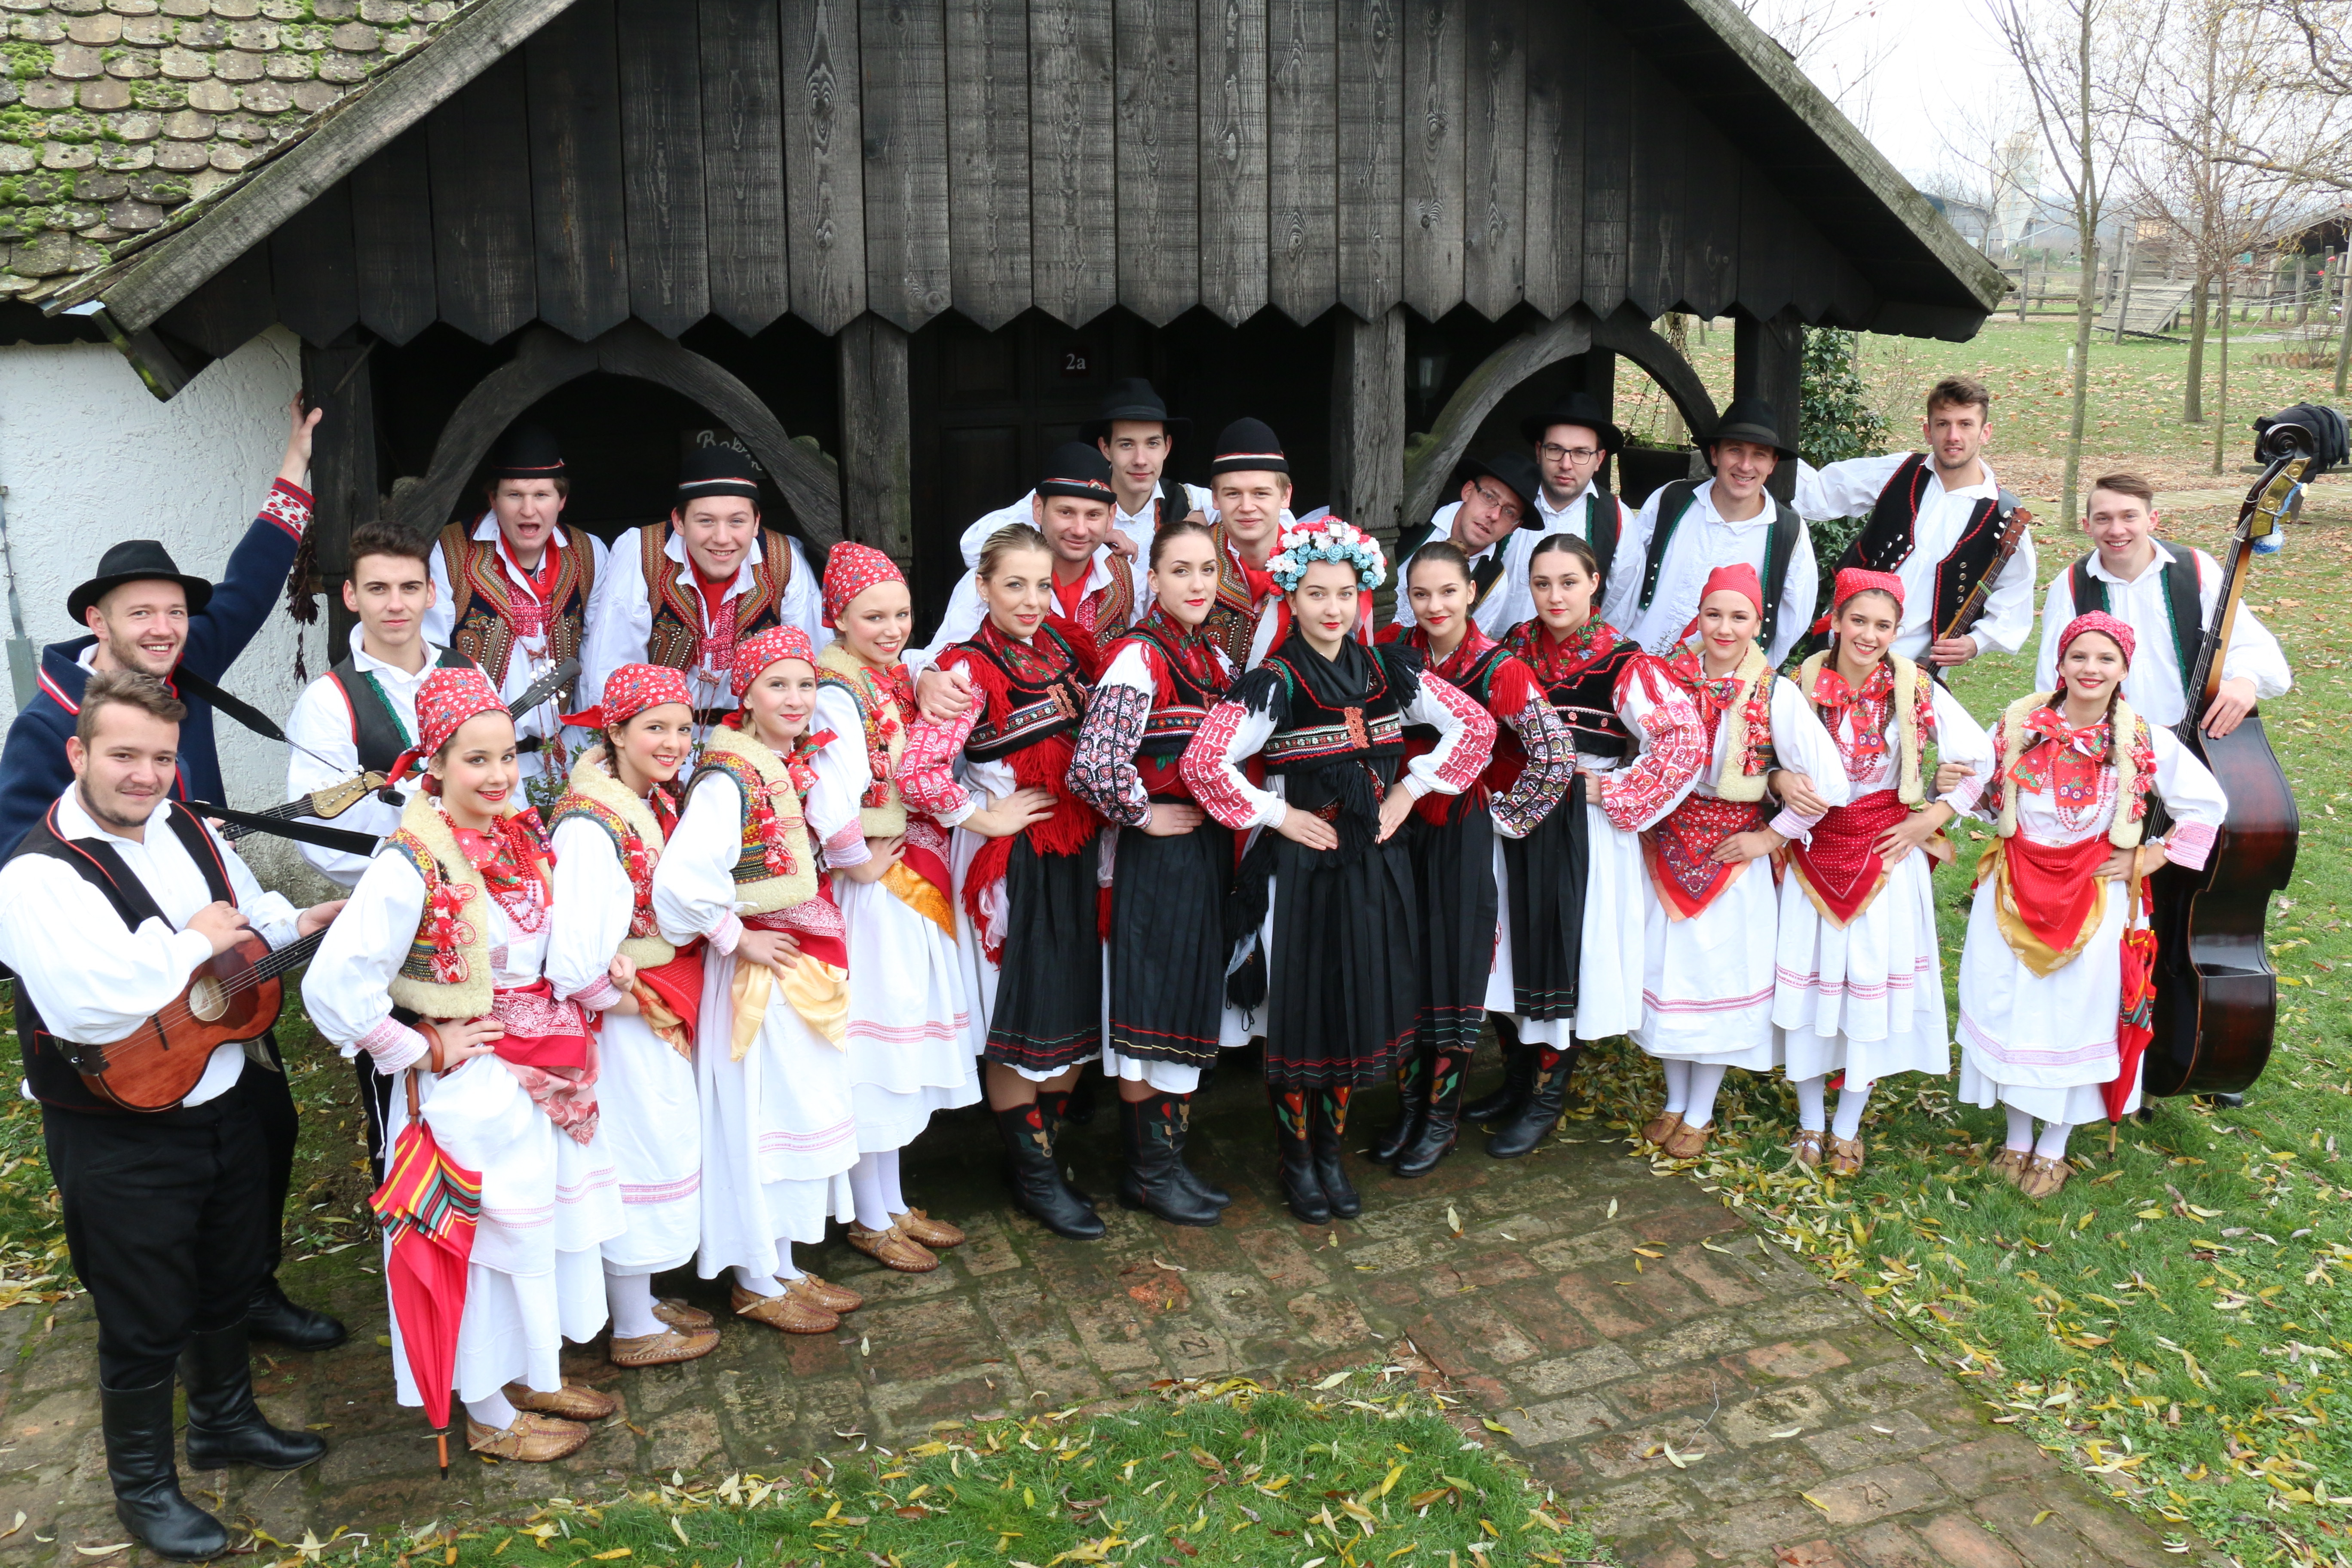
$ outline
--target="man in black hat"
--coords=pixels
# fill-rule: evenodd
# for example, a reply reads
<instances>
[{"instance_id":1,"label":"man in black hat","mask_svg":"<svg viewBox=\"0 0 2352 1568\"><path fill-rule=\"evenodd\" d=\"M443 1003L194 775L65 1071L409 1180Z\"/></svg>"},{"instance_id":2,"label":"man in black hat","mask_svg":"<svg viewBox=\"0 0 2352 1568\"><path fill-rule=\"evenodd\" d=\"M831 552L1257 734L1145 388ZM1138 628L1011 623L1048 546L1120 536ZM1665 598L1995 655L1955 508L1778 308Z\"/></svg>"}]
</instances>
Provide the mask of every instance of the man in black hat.
<instances>
[{"instance_id":1,"label":"man in black hat","mask_svg":"<svg viewBox=\"0 0 2352 1568\"><path fill-rule=\"evenodd\" d=\"M1800 515L1764 489L1780 462L1798 459L1779 434L1776 410L1760 398L1734 398L1704 445L1713 478L1674 481L1652 494L1618 545L1620 569L1612 574L1604 599L1603 618L1652 653L1664 656L1675 649L1696 616L1706 578L1717 567L1743 562L1758 572L1767 603L1759 643L1775 666L1783 661L1811 623L1818 585L1818 569L1808 530Z\"/></svg>"},{"instance_id":2,"label":"man in black hat","mask_svg":"<svg viewBox=\"0 0 2352 1568\"><path fill-rule=\"evenodd\" d=\"M577 702L583 707L597 702L609 674L623 664L649 661L686 673L699 724L708 725L735 708L730 670L736 644L782 623L800 626L819 647L832 638L822 619L822 576L797 539L761 522L761 468L748 454L730 445L698 447L684 461L668 521L642 526L616 544L593 616Z\"/></svg>"},{"instance_id":3,"label":"man in black hat","mask_svg":"<svg viewBox=\"0 0 2352 1568\"><path fill-rule=\"evenodd\" d=\"M311 514L312 498L304 487L320 410L303 410L298 399L280 468L262 508L237 547L219 585L181 572L159 542L132 540L108 548L94 576L68 595L68 615L89 633L44 648L37 693L12 722L0 760L0 842L12 849L75 782L67 742L76 732L87 683L95 673L130 671L162 678L184 712L175 721L175 762L168 792L173 799L221 801L224 787L212 722L215 683L261 628L276 605ZM329 1349L347 1337L341 1322L289 1300L274 1277L298 1128L295 1108L281 1071L257 1071L247 1079L268 1155L268 1209L263 1243L268 1266L251 1305L251 1332L299 1349Z\"/></svg>"},{"instance_id":4,"label":"man in black hat","mask_svg":"<svg viewBox=\"0 0 2352 1568\"><path fill-rule=\"evenodd\" d=\"M1219 549L1220 574L1216 599L1202 630L1241 668L1252 668L1269 648L1276 618L1264 614L1282 595L1265 569L1284 528L1295 521L1291 509L1293 484L1286 456L1276 433L1261 420L1246 416L1231 423L1219 436L1212 459L1209 517Z\"/></svg>"},{"instance_id":5,"label":"man in black hat","mask_svg":"<svg viewBox=\"0 0 2352 1568\"><path fill-rule=\"evenodd\" d=\"M558 441L541 426L524 425L510 428L491 450L485 492L487 510L471 526L454 521L441 531L429 560L435 598L422 627L426 643L456 649L481 667L509 703L564 658L582 655L597 583L606 573L606 546L592 534L562 527L560 520L569 497L570 479ZM515 718L526 794L543 810L552 806L569 771L562 742L562 700L552 697Z\"/></svg>"},{"instance_id":6,"label":"man in black hat","mask_svg":"<svg viewBox=\"0 0 2352 1568\"><path fill-rule=\"evenodd\" d=\"M1075 441L1063 444L1047 456L1044 473L1031 493L1028 515L998 521L997 527L1025 521L1045 534L1054 557L1055 613L1087 631L1105 646L1150 606L1141 586L1143 567L1110 545L1113 512L1118 504L1111 467L1098 447ZM961 679L930 668L945 648L976 636L986 613L974 576L968 574L958 582L939 627L927 648L908 651L904 661L918 673L918 697L927 717L943 721L961 713L970 696ZM970 552L975 564L985 538Z\"/></svg>"},{"instance_id":7,"label":"man in black hat","mask_svg":"<svg viewBox=\"0 0 2352 1568\"><path fill-rule=\"evenodd\" d=\"M1156 531L1168 521L1206 514L1210 493L1201 487L1168 483L1162 476L1178 436L1190 434L1191 420L1169 415L1163 401L1147 378L1129 378L1115 383L1105 395L1095 420L1082 428L1081 438L1093 441L1110 466L1116 498L1111 546L1130 558L1147 558Z\"/></svg>"},{"instance_id":8,"label":"man in black hat","mask_svg":"<svg viewBox=\"0 0 2352 1568\"><path fill-rule=\"evenodd\" d=\"M1600 481L1605 459L1622 451L1624 437L1595 398L1580 391L1544 412L1522 421L1520 430L1534 451L1542 480L1533 516L1523 521L1522 531L1531 536L1513 542L1523 557L1532 552L1534 538L1553 531L1572 532L1591 545L1606 576L1617 544L1633 514ZM1524 582L1524 570L1512 574Z\"/></svg>"},{"instance_id":9,"label":"man in black hat","mask_svg":"<svg viewBox=\"0 0 2352 1568\"><path fill-rule=\"evenodd\" d=\"M1433 538L1449 539L1468 557L1475 593L1471 618L1487 636L1498 638L1534 611L1525 587L1525 561L1538 531L1531 524L1541 500L1541 479L1535 460L1515 450L1472 461L1458 500L1440 509L1426 524L1402 531L1397 552L1400 590L1413 552ZM1395 623L1410 627L1415 621L1406 595L1398 593ZM1517 561L1518 594L1511 594L1509 578L1514 559ZM1526 601L1525 612L1513 616L1514 598Z\"/></svg>"}]
</instances>

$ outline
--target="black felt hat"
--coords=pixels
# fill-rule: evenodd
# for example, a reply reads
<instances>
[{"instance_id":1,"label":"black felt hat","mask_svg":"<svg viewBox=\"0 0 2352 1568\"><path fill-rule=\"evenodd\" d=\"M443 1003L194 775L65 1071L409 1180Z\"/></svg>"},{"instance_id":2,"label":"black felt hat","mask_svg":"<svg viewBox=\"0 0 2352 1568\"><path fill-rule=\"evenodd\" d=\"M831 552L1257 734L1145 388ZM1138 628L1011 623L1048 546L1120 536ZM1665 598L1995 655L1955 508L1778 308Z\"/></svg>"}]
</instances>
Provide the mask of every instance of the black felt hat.
<instances>
[{"instance_id":1,"label":"black felt hat","mask_svg":"<svg viewBox=\"0 0 2352 1568\"><path fill-rule=\"evenodd\" d=\"M1034 489L1040 496L1066 496L1081 500L1100 501L1117 506L1110 465L1095 446L1082 441L1065 442L1047 456L1044 474Z\"/></svg>"},{"instance_id":2,"label":"black felt hat","mask_svg":"<svg viewBox=\"0 0 2352 1568\"><path fill-rule=\"evenodd\" d=\"M567 472L560 444L552 433L537 425L520 425L510 427L493 447L488 459L488 474L493 481L513 479L562 478Z\"/></svg>"},{"instance_id":3,"label":"black felt hat","mask_svg":"<svg viewBox=\"0 0 2352 1568\"><path fill-rule=\"evenodd\" d=\"M68 615L77 626L86 625L86 612L113 588L136 581L168 581L179 584L185 593L187 611L192 615L205 609L215 589L210 582L182 573L162 543L152 539L121 542L107 549L99 563L97 574L72 590L68 601Z\"/></svg>"},{"instance_id":4,"label":"black felt hat","mask_svg":"<svg viewBox=\"0 0 2352 1568\"><path fill-rule=\"evenodd\" d=\"M1782 440L1778 425L1777 410L1770 402L1751 396L1734 398L1726 405L1713 431L1705 439L1706 446L1726 440L1742 440L1771 447L1784 461L1795 461L1800 454Z\"/></svg>"},{"instance_id":5,"label":"black felt hat","mask_svg":"<svg viewBox=\"0 0 2352 1568\"><path fill-rule=\"evenodd\" d=\"M1522 521L1535 519L1541 488L1541 477L1537 463L1523 452L1509 449L1487 458L1471 458L1465 466L1475 475L1493 478L1511 490L1522 503Z\"/></svg>"},{"instance_id":6,"label":"black felt hat","mask_svg":"<svg viewBox=\"0 0 2352 1568\"><path fill-rule=\"evenodd\" d=\"M682 462L673 506L680 510L693 500L722 496L742 497L752 500L756 506L761 499L760 467L749 455L723 444L695 448Z\"/></svg>"},{"instance_id":7,"label":"black felt hat","mask_svg":"<svg viewBox=\"0 0 2352 1568\"><path fill-rule=\"evenodd\" d=\"M1540 445L1549 426L1565 424L1594 429L1605 452L1615 454L1623 448L1622 430L1608 418L1607 411L1589 394L1579 391L1542 413L1521 421L1521 434L1530 446Z\"/></svg>"},{"instance_id":8,"label":"black felt hat","mask_svg":"<svg viewBox=\"0 0 2352 1568\"><path fill-rule=\"evenodd\" d=\"M1090 442L1108 438L1113 422L1122 420L1161 423L1170 437L1190 431L1192 420L1169 415L1164 401L1147 378L1126 378L1113 384L1105 394L1094 420L1081 427L1081 438Z\"/></svg>"},{"instance_id":9,"label":"black felt hat","mask_svg":"<svg viewBox=\"0 0 2352 1568\"><path fill-rule=\"evenodd\" d=\"M1227 426L1218 438L1210 470L1213 476L1233 471L1261 471L1288 474L1290 469L1277 437L1268 425L1255 418L1243 417Z\"/></svg>"}]
</instances>

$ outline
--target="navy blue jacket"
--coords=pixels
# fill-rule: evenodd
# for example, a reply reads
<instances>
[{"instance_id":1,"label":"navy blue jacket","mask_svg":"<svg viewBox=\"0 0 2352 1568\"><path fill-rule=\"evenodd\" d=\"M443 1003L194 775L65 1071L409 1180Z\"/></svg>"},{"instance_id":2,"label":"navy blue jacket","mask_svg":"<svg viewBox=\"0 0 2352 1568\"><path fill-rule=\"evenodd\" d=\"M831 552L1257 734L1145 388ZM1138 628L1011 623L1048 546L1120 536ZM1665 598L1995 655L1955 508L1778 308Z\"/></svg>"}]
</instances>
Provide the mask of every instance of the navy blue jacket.
<instances>
[{"instance_id":1,"label":"navy blue jacket","mask_svg":"<svg viewBox=\"0 0 2352 1568\"><path fill-rule=\"evenodd\" d=\"M313 503L308 492L279 479L229 560L226 574L204 609L190 616L181 666L215 684L262 627L279 599ZM74 731L89 672L78 661L97 639L86 636L44 647L37 694L11 723L0 759L0 858L4 858L73 781L65 742ZM189 713L181 727L174 799L224 800L211 705L182 690Z\"/></svg>"}]
</instances>

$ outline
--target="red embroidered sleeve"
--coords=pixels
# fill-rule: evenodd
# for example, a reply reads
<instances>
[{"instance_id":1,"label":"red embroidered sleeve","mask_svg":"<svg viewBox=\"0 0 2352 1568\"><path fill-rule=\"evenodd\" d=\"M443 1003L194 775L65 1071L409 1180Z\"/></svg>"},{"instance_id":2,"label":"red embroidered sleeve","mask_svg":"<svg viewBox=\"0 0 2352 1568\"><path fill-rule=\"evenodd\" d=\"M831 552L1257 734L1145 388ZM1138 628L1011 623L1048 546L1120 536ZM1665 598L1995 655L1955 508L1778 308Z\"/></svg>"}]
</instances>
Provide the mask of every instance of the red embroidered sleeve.
<instances>
[{"instance_id":1,"label":"red embroidered sleeve","mask_svg":"<svg viewBox=\"0 0 2352 1568\"><path fill-rule=\"evenodd\" d=\"M1514 731L1526 755L1526 763L1507 792L1493 799L1489 809L1507 837L1522 837L1538 825L1565 799L1576 763L1572 734L1517 659L1506 660L1490 689L1497 695L1497 709ZM1527 693L1517 709L1504 707L1499 698L1508 689L1505 677L1517 670L1520 678L1516 688Z\"/></svg>"},{"instance_id":2,"label":"red embroidered sleeve","mask_svg":"<svg viewBox=\"0 0 2352 1568\"><path fill-rule=\"evenodd\" d=\"M898 765L896 781L907 805L931 816L961 815L971 803L970 794L954 775L954 765L980 716L982 697L976 688L973 701L959 718L941 723L919 716L908 729L908 742ZM945 671L964 668L964 658L951 655L939 665Z\"/></svg>"},{"instance_id":3,"label":"red embroidered sleeve","mask_svg":"<svg viewBox=\"0 0 2352 1568\"><path fill-rule=\"evenodd\" d=\"M268 521L297 540L300 540L312 515L313 500L310 493L281 479L274 481L270 491L260 509L259 519Z\"/></svg>"},{"instance_id":4,"label":"red embroidered sleeve","mask_svg":"<svg viewBox=\"0 0 2352 1568\"><path fill-rule=\"evenodd\" d=\"M1182 776L1201 806L1220 823L1239 832L1256 823L1256 807L1241 791L1242 776L1228 760L1234 738L1247 713L1240 702L1225 700L1213 707L1187 747L1179 766Z\"/></svg>"},{"instance_id":5,"label":"red embroidered sleeve","mask_svg":"<svg viewBox=\"0 0 2352 1568\"><path fill-rule=\"evenodd\" d=\"M1457 722L1453 732L1444 736L1429 756L1444 755L1433 769L1433 784L1429 774L1414 770L1427 787L1443 787L1452 794L1465 790L1483 773L1491 761L1496 728L1495 717L1471 696L1436 676L1424 672L1420 680L1422 698L1445 710Z\"/></svg>"},{"instance_id":6,"label":"red embroidered sleeve","mask_svg":"<svg viewBox=\"0 0 2352 1568\"><path fill-rule=\"evenodd\" d=\"M1622 831L1636 831L1651 822L1696 777L1710 757L1710 738L1693 704L1655 657L1643 655L1629 661L1616 681L1615 700L1621 716L1637 724L1647 739L1635 761L1601 776L1600 806L1613 826Z\"/></svg>"},{"instance_id":7,"label":"red embroidered sleeve","mask_svg":"<svg viewBox=\"0 0 2352 1568\"><path fill-rule=\"evenodd\" d=\"M1139 826L1150 818L1150 798L1134 760L1149 721L1152 705L1151 694L1130 686L1104 684L1091 692L1066 783L1073 795L1097 810L1108 821L1123 826Z\"/></svg>"}]
</instances>

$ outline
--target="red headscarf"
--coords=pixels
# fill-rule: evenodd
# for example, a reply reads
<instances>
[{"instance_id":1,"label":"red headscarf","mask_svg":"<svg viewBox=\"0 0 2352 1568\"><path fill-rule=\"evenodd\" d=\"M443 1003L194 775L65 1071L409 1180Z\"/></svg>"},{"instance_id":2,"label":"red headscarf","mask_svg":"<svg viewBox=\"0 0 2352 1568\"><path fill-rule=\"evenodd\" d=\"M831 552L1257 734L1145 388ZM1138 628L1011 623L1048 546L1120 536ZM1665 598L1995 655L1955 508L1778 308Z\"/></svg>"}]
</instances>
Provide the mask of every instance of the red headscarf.
<instances>
[{"instance_id":1,"label":"red headscarf","mask_svg":"<svg viewBox=\"0 0 2352 1568\"><path fill-rule=\"evenodd\" d=\"M1706 599L1717 592L1727 591L1738 593L1749 601L1760 620L1764 613L1763 593L1760 582L1754 568L1742 562L1715 568L1706 578L1699 600L1702 606ZM1677 638L1677 642L1685 642L1697 631L1698 617L1695 616Z\"/></svg>"},{"instance_id":2,"label":"red headscarf","mask_svg":"<svg viewBox=\"0 0 2352 1568\"><path fill-rule=\"evenodd\" d=\"M691 700L683 673L668 667L640 663L620 665L606 678L599 704L563 717L562 723L601 731L625 724L651 708L672 702L691 707Z\"/></svg>"},{"instance_id":3,"label":"red headscarf","mask_svg":"<svg viewBox=\"0 0 2352 1568\"><path fill-rule=\"evenodd\" d=\"M467 721L481 712L508 710L487 677L477 666L436 668L420 686L416 700L417 742L395 761L390 777L394 783L414 773L425 760L436 752Z\"/></svg>"},{"instance_id":4,"label":"red headscarf","mask_svg":"<svg viewBox=\"0 0 2352 1568\"><path fill-rule=\"evenodd\" d=\"M760 672L779 660L795 658L814 667L816 656L807 633L793 626L780 624L737 646L731 668L731 690L740 701Z\"/></svg>"},{"instance_id":5,"label":"red headscarf","mask_svg":"<svg viewBox=\"0 0 2352 1568\"><path fill-rule=\"evenodd\" d=\"M1873 591L1887 593L1900 607L1905 601L1901 579L1895 574L1873 571L1858 567L1841 569L1835 575L1832 595L1832 615L1842 609L1847 601L1860 593Z\"/></svg>"},{"instance_id":6,"label":"red headscarf","mask_svg":"<svg viewBox=\"0 0 2352 1568\"><path fill-rule=\"evenodd\" d=\"M2058 658L2063 658L2070 644L2085 631L2105 634L2117 644L2128 666L2136 654L2136 634L2128 625L2106 612L2095 610L2078 615L2067 624L2061 635L2058 645Z\"/></svg>"},{"instance_id":7,"label":"red headscarf","mask_svg":"<svg viewBox=\"0 0 2352 1568\"><path fill-rule=\"evenodd\" d=\"M898 566L884 552L853 541L835 545L829 552L823 583L823 626L835 628L840 613L864 590L881 582L905 582Z\"/></svg>"}]
</instances>

